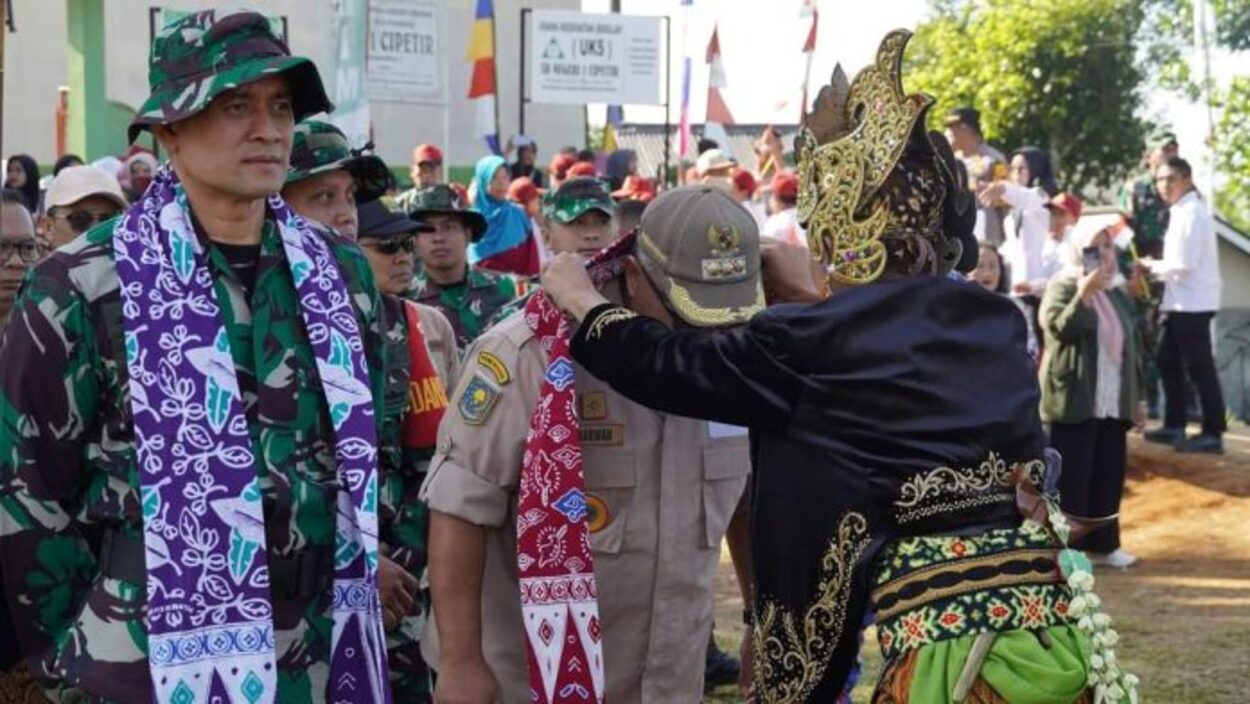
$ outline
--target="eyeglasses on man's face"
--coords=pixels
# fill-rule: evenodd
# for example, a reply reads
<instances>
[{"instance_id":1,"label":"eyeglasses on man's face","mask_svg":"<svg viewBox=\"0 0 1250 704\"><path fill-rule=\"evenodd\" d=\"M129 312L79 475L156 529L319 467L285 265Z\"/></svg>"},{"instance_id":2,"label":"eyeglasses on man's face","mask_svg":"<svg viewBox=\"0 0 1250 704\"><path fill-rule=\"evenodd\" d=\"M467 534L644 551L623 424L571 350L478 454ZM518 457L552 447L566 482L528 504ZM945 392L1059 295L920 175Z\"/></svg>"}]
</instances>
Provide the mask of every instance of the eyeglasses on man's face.
<instances>
[{"instance_id":1,"label":"eyeglasses on man's face","mask_svg":"<svg viewBox=\"0 0 1250 704\"><path fill-rule=\"evenodd\" d=\"M45 251L41 243L36 240L30 240L18 241L0 240L0 264L7 263L14 254L24 263L31 264L39 261Z\"/></svg>"}]
</instances>

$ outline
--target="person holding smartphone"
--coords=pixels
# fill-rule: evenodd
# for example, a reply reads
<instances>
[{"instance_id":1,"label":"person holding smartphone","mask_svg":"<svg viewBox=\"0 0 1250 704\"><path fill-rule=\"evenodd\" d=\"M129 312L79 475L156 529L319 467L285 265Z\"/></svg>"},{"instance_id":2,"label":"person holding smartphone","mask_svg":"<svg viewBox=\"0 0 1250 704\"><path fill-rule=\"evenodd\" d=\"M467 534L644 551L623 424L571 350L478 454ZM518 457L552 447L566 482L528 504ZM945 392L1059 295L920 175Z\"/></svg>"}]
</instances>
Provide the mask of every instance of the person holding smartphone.
<instances>
[{"instance_id":1,"label":"person holding smartphone","mask_svg":"<svg viewBox=\"0 0 1250 704\"><path fill-rule=\"evenodd\" d=\"M1040 375L1042 421L1050 424L1050 442L1064 457L1059 483L1063 511L1082 517L1103 517L1118 514L1126 466L1126 436L1129 428L1143 429L1146 408L1142 399L1144 365L1138 309L1132 297L1143 290L1139 274L1129 283L1117 272L1115 246L1109 232L1105 229L1072 234L1072 265L1050 281L1041 303L1041 323L1045 342ZM1073 546L1087 551L1094 563L1125 569L1137 560L1120 546L1118 520L1095 530Z\"/></svg>"}]
</instances>

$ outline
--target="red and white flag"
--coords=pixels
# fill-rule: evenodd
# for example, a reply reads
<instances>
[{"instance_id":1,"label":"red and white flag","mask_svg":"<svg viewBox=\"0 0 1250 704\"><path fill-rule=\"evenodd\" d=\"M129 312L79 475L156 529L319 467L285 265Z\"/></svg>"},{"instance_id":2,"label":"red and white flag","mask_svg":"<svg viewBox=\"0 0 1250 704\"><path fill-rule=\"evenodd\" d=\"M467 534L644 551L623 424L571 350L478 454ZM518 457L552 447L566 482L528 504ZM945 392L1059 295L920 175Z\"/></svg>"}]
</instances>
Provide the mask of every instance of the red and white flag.
<instances>
[{"instance_id":1,"label":"red and white flag","mask_svg":"<svg viewBox=\"0 0 1250 704\"><path fill-rule=\"evenodd\" d=\"M717 27L714 25L705 60L709 66L709 75L707 104L703 136L716 141L721 151L731 156L731 146L724 126L734 124L733 118L721 94L721 89L728 87L722 60Z\"/></svg>"},{"instance_id":2,"label":"red and white flag","mask_svg":"<svg viewBox=\"0 0 1250 704\"><path fill-rule=\"evenodd\" d=\"M800 13L800 17L811 17L811 22L801 54L806 54L806 64L801 92L800 121L801 123L809 107L808 102L808 88L817 38L818 18L818 11L816 7L816 0L804 0Z\"/></svg>"}]
</instances>

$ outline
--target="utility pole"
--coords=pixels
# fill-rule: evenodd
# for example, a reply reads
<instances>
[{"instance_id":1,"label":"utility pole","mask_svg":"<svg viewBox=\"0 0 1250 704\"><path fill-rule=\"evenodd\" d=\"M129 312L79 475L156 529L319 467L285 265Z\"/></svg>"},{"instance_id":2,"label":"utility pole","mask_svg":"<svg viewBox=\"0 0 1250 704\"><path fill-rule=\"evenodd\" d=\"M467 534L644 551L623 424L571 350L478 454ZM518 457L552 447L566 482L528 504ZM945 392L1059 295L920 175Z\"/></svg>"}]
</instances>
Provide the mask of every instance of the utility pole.
<instances>
[{"instance_id":1,"label":"utility pole","mask_svg":"<svg viewBox=\"0 0 1250 704\"><path fill-rule=\"evenodd\" d=\"M1203 89L1206 106L1208 129L1206 145L1209 156L1209 179L1207 196L1214 204L1217 156L1215 152L1215 126L1214 85L1211 70L1210 29L1208 25L1208 0L1194 0L1194 20L1197 43L1196 50L1200 52L1203 68Z\"/></svg>"}]
</instances>

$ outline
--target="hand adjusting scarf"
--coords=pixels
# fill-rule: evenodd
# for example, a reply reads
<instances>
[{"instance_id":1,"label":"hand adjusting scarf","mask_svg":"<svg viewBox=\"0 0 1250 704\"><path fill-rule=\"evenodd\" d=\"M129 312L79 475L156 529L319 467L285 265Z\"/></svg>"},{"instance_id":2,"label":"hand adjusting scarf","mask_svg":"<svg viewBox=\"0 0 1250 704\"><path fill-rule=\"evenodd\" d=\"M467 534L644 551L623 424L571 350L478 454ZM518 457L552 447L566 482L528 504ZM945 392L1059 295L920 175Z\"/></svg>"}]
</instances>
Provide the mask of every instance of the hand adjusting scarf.
<instances>
[{"instance_id":1,"label":"hand adjusting scarf","mask_svg":"<svg viewBox=\"0 0 1250 704\"><path fill-rule=\"evenodd\" d=\"M164 166L142 199L133 204L116 226L113 247L121 286L130 398L139 464L147 577L147 630L154 701L188 704L212 701L252 704L277 701L277 672L264 517L255 456L234 362L206 251L193 229L187 194L170 167ZM324 700L390 702L385 645L377 587L377 447L374 407L362 339L347 287L327 242L275 194L267 202L268 213L278 228L335 432L338 491L334 551L332 659Z\"/></svg>"}]
</instances>

